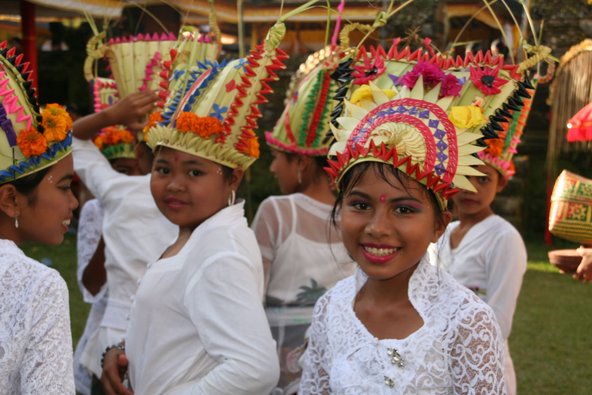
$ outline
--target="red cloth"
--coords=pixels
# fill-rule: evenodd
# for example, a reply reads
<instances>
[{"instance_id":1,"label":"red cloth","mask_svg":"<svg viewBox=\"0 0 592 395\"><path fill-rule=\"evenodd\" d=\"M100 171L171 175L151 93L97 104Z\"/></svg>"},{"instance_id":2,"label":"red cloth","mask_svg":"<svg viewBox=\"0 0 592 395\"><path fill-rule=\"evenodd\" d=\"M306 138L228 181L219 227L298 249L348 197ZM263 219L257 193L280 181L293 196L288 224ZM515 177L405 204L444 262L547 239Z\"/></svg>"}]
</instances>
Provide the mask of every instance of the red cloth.
<instances>
[{"instance_id":1,"label":"red cloth","mask_svg":"<svg viewBox=\"0 0 592 395\"><path fill-rule=\"evenodd\" d=\"M580 110L569 120L567 125L568 129L567 138L568 142L587 141L592 141L592 102L585 106Z\"/></svg>"}]
</instances>

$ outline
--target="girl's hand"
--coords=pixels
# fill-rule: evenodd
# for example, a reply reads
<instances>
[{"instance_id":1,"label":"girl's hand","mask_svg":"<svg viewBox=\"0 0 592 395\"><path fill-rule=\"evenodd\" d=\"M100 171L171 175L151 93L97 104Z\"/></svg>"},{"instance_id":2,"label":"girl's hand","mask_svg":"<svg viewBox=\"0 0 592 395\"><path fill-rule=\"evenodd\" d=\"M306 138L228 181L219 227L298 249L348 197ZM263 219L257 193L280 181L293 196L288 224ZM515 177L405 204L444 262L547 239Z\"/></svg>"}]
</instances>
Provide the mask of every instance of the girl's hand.
<instances>
[{"instance_id":1,"label":"girl's hand","mask_svg":"<svg viewBox=\"0 0 592 395\"><path fill-rule=\"evenodd\" d=\"M133 395L133 392L126 387L123 382L128 366L128 360L124 352L117 348L112 348L105 354L101 381L106 395Z\"/></svg>"},{"instance_id":2,"label":"girl's hand","mask_svg":"<svg viewBox=\"0 0 592 395\"><path fill-rule=\"evenodd\" d=\"M579 247L577 250L580 255L582 256L582 260L578 267L576 273L572 276L576 279L585 282L592 282L592 248Z\"/></svg>"},{"instance_id":3,"label":"girl's hand","mask_svg":"<svg viewBox=\"0 0 592 395\"><path fill-rule=\"evenodd\" d=\"M128 95L103 111L108 111L111 124L115 125L119 124L124 125L132 131L139 131L144 127L148 119L148 115L154 110L155 104L159 97L154 93L150 91L143 91L141 92L136 92Z\"/></svg>"}]
</instances>

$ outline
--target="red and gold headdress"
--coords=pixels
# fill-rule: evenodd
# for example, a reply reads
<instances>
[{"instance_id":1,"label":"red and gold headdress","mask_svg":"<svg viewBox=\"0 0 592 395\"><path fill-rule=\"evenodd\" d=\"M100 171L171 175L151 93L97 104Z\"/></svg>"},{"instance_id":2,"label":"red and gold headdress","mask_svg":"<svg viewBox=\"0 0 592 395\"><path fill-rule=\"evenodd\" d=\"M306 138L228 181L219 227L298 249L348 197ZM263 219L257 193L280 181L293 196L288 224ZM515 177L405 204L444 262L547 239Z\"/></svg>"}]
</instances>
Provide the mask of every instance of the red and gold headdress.
<instances>
[{"instance_id":1,"label":"red and gold headdress","mask_svg":"<svg viewBox=\"0 0 592 395\"><path fill-rule=\"evenodd\" d=\"M388 52L381 48L361 49L350 66L346 62L340 70L341 79L345 75L352 80L349 98L342 103L343 109L341 116L334 118L332 127L336 142L331 148L329 173L337 183L352 166L363 161L377 161L391 164L434 191L443 208L447 198L459 189L475 190L465 176L481 174L471 167L482 163L475 154L484 149L479 143L485 138L496 138L499 132L512 133L508 129L515 119L523 123L522 110L528 107L534 86L525 69L518 65L506 64L503 57L481 52L456 58L435 52L429 39L424 40L424 47L413 51L407 46L400 48L401 39L396 39Z\"/></svg>"},{"instance_id":2,"label":"red and gold headdress","mask_svg":"<svg viewBox=\"0 0 592 395\"><path fill-rule=\"evenodd\" d=\"M71 152L72 136L71 138L72 119L64 108L56 104L49 104L40 111L35 95L30 78L29 64L22 61L22 54L17 55L14 48L8 49L4 41L0 46L0 127L4 133L0 133L0 183L8 182L25 176L52 165Z\"/></svg>"}]
</instances>

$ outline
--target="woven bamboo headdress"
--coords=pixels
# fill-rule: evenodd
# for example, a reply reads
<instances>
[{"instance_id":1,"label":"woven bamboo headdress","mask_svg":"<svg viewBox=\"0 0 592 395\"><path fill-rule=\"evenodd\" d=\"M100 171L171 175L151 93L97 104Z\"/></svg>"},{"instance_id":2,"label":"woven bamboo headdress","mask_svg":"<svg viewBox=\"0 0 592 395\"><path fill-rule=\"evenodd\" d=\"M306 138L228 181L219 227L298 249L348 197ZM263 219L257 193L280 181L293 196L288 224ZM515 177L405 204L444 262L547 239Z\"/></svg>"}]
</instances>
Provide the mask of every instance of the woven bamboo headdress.
<instances>
[{"instance_id":1,"label":"woven bamboo headdress","mask_svg":"<svg viewBox=\"0 0 592 395\"><path fill-rule=\"evenodd\" d=\"M272 132L265 132L266 141L271 147L285 152L314 156L327 155L331 143L329 122L335 103L334 99L339 83L331 78L331 74L337 67L343 54L340 48L329 46L310 55L293 76L286 95L285 107Z\"/></svg>"},{"instance_id":2,"label":"woven bamboo headdress","mask_svg":"<svg viewBox=\"0 0 592 395\"><path fill-rule=\"evenodd\" d=\"M282 61L287 57L278 47L285 32L285 25L280 21L270 29L264 44L257 46L247 57L229 62L199 62L195 65L188 63L180 64L173 72L173 76L184 76L183 81L173 81L170 86L169 98L161 115L152 118L146 133L146 141L151 148L163 146L172 148L205 158L229 167L247 169L259 155L259 144L255 131L257 118L261 116L257 106L267 100L263 96L271 92L268 82L278 79L274 72L284 67Z\"/></svg>"},{"instance_id":3,"label":"woven bamboo headdress","mask_svg":"<svg viewBox=\"0 0 592 395\"><path fill-rule=\"evenodd\" d=\"M4 41L0 46L0 127L4 133L0 133L0 183L12 181L25 176L52 165L71 152L72 139L71 134L72 120L64 108L56 104L50 104L40 111L35 95L30 78L29 64L22 62L22 55L16 55L14 48L8 49Z\"/></svg>"},{"instance_id":4,"label":"woven bamboo headdress","mask_svg":"<svg viewBox=\"0 0 592 395\"><path fill-rule=\"evenodd\" d=\"M456 58L436 53L428 39L424 40L424 47L412 52L409 47L400 48L401 39L396 39L388 52L381 48L361 49L355 59L342 63L336 77L351 85L348 95L338 97L343 101L336 108L332 129L337 142L331 148L329 173L337 183L352 166L363 161L377 161L391 164L434 191L443 208L447 198L459 189L475 190L465 176L482 174L471 167L482 163L474 154L484 149L479 143L485 138L496 138L499 132L509 134L508 127L514 119L522 120L521 111L528 108L524 101L530 99L534 88L524 69L519 66L505 63L503 57L481 52Z\"/></svg>"}]
</instances>

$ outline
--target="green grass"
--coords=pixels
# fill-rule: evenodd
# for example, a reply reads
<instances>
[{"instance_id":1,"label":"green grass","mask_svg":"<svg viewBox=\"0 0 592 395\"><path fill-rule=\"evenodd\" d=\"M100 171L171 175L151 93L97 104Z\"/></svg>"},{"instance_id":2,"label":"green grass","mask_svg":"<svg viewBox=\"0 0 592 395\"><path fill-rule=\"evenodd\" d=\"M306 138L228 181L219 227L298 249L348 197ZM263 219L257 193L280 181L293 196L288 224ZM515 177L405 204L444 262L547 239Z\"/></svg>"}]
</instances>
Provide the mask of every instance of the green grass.
<instances>
[{"instance_id":1,"label":"green grass","mask_svg":"<svg viewBox=\"0 0 592 395\"><path fill-rule=\"evenodd\" d=\"M592 379L590 372L590 359L592 355L592 285L578 283L569 276L561 274L547 260L548 247L541 242L528 243L529 263L522 290L516 311L510 345L518 379L518 393L527 395L534 394L557 394L582 395L591 393ZM67 282L70 290L70 306L74 344L82 333L89 308L82 300L76 282L75 238L69 235L60 247L28 246L23 247L27 254L36 259L48 258L52 260L52 266L60 272ZM569 248L569 245L554 248Z\"/></svg>"},{"instance_id":2,"label":"green grass","mask_svg":"<svg viewBox=\"0 0 592 395\"><path fill-rule=\"evenodd\" d=\"M510 347L517 374L519 394L558 394L582 395L591 393L592 379L590 372L590 358L592 354L592 285L578 283L568 275L560 274L558 270L547 261L547 252L550 248L541 243L529 243L527 247L529 252L529 263L514 319L513 329L510 339Z\"/></svg>"}]
</instances>

